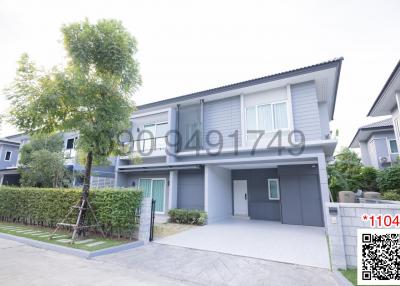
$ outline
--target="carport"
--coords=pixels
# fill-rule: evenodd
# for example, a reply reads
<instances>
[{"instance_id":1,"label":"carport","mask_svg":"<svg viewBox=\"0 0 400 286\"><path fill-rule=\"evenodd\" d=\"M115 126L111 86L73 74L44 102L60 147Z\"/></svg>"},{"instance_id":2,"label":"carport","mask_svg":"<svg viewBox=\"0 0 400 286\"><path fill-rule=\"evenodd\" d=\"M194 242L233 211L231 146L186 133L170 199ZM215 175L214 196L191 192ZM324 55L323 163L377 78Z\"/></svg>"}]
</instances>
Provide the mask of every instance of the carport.
<instances>
[{"instance_id":1,"label":"carport","mask_svg":"<svg viewBox=\"0 0 400 286\"><path fill-rule=\"evenodd\" d=\"M324 227L319 227L283 224L275 221L252 220L241 218L230 218L204 226L199 227L155 241L156 243L224 253L268 260L309 266L330 269L330 264L328 248Z\"/></svg>"}]
</instances>

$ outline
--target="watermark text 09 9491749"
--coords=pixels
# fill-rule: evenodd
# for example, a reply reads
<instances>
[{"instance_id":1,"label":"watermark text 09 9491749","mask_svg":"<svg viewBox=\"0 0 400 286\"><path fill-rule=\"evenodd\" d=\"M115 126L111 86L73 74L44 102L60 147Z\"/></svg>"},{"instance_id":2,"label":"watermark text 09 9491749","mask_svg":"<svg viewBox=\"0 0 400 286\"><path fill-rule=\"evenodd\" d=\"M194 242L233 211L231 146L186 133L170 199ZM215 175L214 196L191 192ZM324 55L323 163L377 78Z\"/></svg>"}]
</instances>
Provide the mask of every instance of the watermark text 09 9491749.
<instances>
[{"instance_id":1,"label":"watermark text 09 9491749","mask_svg":"<svg viewBox=\"0 0 400 286\"><path fill-rule=\"evenodd\" d=\"M224 136L222 132L218 130L210 130L204 134L198 129L183 134L177 130L168 130L164 136L156 136L149 130L142 130L134 136L131 131L127 130L118 135L118 139L123 151L123 155L128 155L135 152L142 156L147 156L158 150L165 150L166 154L173 157L178 152L184 150L194 150L196 155L199 155L201 150L205 150L208 155L213 156L220 155L224 148L224 144L228 141L229 145L235 155L239 154L239 147L242 139L239 130L236 130L230 134ZM285 148L291 156L300 156L304 151L306 146L304 133L300 130L284 131L279 130L272 133L267 133L263 130L247 130L246 139L246 146L251 146L250 154L255 155L258 149L276 149L280 156Z\"/></svg>"}]
</instances>

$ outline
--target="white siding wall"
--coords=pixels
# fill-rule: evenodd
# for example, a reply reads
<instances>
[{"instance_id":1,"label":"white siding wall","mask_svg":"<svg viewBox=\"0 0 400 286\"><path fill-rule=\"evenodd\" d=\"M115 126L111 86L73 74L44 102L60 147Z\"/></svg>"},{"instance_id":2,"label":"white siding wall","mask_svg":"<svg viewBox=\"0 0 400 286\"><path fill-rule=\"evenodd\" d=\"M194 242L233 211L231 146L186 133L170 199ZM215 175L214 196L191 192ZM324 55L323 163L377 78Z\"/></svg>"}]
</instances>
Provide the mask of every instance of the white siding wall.
<instances>
[{"instance_id":1,"label":"white siding wall","mask_svg":"<svg viewBox=\"0 0 400 286\"><path fill-rule=\"evenodd\" d=\"M211 223L232 216L232 184L231 171L217 166L205 165L205 210L208 214L208 222Z\"/></svg>"}]
</instances>

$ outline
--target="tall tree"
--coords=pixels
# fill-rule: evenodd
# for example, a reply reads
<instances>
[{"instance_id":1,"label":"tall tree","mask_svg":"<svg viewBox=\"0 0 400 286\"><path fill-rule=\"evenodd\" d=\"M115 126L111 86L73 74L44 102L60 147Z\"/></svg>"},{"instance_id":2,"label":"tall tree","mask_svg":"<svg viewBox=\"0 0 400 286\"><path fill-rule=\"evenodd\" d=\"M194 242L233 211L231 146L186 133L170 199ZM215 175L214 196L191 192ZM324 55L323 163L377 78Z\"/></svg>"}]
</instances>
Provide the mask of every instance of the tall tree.
<instances>
[{"instance_id":1,"label":"tall tree","mask_svg":"<svg viewBox=\"0 0 400 286\"><path fill-rule=\"evenodd\" d=\"M118 151L118 135L129 126L129 118L134 109L134 104L130 97L141 83L138 64L134 57L137 51L136 39L124 28L121 22L114 20L101 20L93 25L86 20L82 22L65 25L61 29L68 58L66 65L62 67L55 67L50 71L39 70L26 54L21 57L15 80L8 93L12 108L10 114L11 122L20 129L32 133L49 133L57 131L67 131L74 130L79 131L79 139L78 148L87 154L85 167L82 199L87 199L89 193L91 170L93 161L103 161L110 155Z\"/></svg>"}]
</instances>

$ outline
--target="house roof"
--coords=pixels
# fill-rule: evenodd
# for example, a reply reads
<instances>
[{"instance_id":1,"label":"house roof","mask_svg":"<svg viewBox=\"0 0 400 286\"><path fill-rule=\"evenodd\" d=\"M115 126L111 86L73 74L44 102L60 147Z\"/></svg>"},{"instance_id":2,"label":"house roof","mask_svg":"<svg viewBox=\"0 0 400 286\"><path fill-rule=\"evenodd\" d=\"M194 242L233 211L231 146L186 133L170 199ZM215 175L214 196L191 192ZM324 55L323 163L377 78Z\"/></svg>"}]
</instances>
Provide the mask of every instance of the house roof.
<instances>
[{"instance_id":1,"label":"house roof","mask_svg":"<svg viewBox=\"0 0 400 286\"><path fill-rule=\"evenodd\" d=\"M359 146L359 142L367 140L371 135L373 133L379 131L388 131L392 130L394 133L392 118L388 118L383 120L368 124L363 126L359 128L349 146L351 148L358 148Z\"/></svg>"},{"instance_id":2,"label":"house roof","mask_svg":"<svg viewBox=\"0 0 400 286\"><path fill-rule=\"evenodd\" d=\"M138 106L138 110L142 110L155 107L182 102L183 101L199 98L223 92L270 82L286 78L288 78L304 74L327 69L335 67L337 68L336 77L336 81L334 85L334 98L332 106L331 118L333 119L333 115L335 106L337 92L342 60L343 62L343 57L339 57L332 60L300 68L287 71L266 76L249 80L231 84L226 85L215 88L179 96L142 105Z\"/></svg>"},{"instance_id":3,"label":"house roof","mask_svg":"<svg viewBox=\"0 0 400 286\"><path fill-rule=\"evenodd\" d=\"M7 144L16 145L20 145L20 142L15 141L7 139L8 138L0 138L0 143Z\"/></svg>"},{"instance_id":4,"label":"house roof","mask_svg":"<svg viewBox=\"0 0 400 286\"><path fill-rule=\"evenodd\" d=\"M396 104L396 101L394 93L395 90L400 89L400 59L397 64L386 82L371 108L367 116L377 116L390 115L393 108Z\"/></svg>"}]
</instances>

